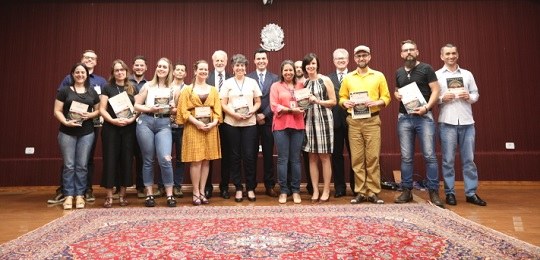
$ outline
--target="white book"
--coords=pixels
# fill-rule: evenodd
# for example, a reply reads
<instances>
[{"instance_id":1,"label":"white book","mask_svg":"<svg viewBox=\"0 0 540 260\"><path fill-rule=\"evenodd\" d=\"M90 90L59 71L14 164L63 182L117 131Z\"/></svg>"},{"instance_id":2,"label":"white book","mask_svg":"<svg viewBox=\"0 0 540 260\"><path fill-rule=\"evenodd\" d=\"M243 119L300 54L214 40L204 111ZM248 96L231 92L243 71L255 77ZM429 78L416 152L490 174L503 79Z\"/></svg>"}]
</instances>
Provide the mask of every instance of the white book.
<instances>
[{"instance_id":1,"label":"white book","mask_svg":"<svg viewBox=\"0 0 540 260\"><path fill-rule=\"evenodd\" d=\"M89 105L76 101L72 101L69 110L67 117L68 120L76 120L76 122L80 124L83 122L82 117L83 112L88 112L88 109Z\"/></svg>"},{"instance_id":2,"label":"white book","mask_svg":"<svg viewBox=\"0 0 540 260\"><path fill-rule=\"evenodd\" d=\"M371 112L370 107L366 106L365 103L369 101L368 91L359 91L357 92L351 92L350 95L350 101L354 102L355 106L354 107L350 109L352 119L356 119L367 118L371 117Z\"/></svg>"},{"instance_id":3,"label":"white book","mask_svg":"<svg viewBox=\"0 0 540 260\"><path fill-rule=\"evenodd\" d=\"M406 109L408 114L413 113L415 108L423 106L427 104L427 103L425 99L420 91L418 86L415 81L403 87L399 88L398 87L398 91L401 96L401 101L404 105Z\"/></svg>"},{"instance_id":4,"label":"white book","mask_svg":"<svg viewBox=\"0 0 540 260\"><path fill-rule=\"evenodd\" d=\"M128 119L134 116L134 109L133 105L130 100L128 95L125 91L115 96L108 99L110 105L115 113L117 118L124 118Z\"/></svg>"}]
</instances>

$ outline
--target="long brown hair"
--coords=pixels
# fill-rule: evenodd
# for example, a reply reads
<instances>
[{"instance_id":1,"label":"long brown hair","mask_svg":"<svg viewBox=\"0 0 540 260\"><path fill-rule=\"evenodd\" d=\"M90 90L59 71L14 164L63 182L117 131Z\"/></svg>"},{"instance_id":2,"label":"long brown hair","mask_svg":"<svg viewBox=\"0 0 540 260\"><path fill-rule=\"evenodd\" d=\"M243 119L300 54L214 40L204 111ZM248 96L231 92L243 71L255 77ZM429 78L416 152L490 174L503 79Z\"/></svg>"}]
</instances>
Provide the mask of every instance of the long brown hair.
<instances>
[{"instance_id":1,"label":"long brown hair","mask_svg":"<svg viewBox=\"0 0 540 260\"><path fill-rule=\"evenodd\" d=\"M122 68L126 70L126 77L124 80L124 91L125 91L130 95L134 95L135 91L135 88L129 79L130 74L130 70L126 63L122 60L121 59L117 59L112 62L110 75L109 80L110 85L116 85L116 80L114 76L114 66L119 63L122 67Z\"/></svg>"}]
</instances>

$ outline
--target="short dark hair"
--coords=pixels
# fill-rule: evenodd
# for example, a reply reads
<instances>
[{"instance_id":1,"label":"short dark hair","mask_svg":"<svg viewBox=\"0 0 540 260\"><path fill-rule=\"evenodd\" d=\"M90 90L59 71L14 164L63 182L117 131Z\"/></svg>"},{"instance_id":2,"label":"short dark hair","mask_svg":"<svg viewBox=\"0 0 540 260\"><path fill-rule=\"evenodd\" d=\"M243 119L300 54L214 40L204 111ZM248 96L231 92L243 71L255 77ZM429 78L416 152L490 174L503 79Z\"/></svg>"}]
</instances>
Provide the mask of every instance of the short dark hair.
<instances>
[{"instance_id":1,"label":"short dark hair","mask_svg":"<svg viewBox=\"0 0 540 260\"><path fill-rule=\"evenodd\" d=\"M310 64L308 63L312 63L310 62L315 59L317 62L317 66L316 70L317 74L319 72L320 64L319 60L316 54L312 53L308 53L303 59L302 64L302 69L304 73L304 74L308 75L307 74L306 66Z\"/></svg>"},{"instance_id":2,"label":"short dark hair","mask_svg":"<svg viewBox=\"0 0 540 260\"><path fill-rule=\"evenodd\" d=\"M134 63L136 62L134 61L141 59L139 60L143 60L146 64L147 61L145 57L141 55L138 55L134 57L133 62Z\"/></svg>"},{"instance_id":3,"label":"short dark hair","mask_svg":"<svg viewBox=\"0 0 540 260\"><path fill-rule=\"evenodd\" d=\"M254 58L256 54L261 53L265 53L266 55L267 52L268 51L262 48L257 49L254 53Z\"/></svg>"}]
</instances>

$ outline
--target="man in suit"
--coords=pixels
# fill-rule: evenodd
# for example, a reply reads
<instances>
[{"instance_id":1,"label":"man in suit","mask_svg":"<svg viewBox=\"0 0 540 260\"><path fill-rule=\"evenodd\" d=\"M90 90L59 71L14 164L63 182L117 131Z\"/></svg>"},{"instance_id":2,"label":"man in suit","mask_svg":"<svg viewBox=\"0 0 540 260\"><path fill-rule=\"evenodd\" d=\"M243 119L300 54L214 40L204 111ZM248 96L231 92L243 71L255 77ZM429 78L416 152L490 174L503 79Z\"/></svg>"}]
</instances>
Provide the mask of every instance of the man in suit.
<instances>
[{"instance_id":1,"label":"man in suit","mask_svg":"<svg viewBox=\"0 0 540 260\"><path fill-rule=\"evenodd\" d=\"M266 194L271 197L277 197L278 195L274 190L275 183L273 161L273 157L274 143L272 131L272 120L273 114L270 107L270 89L271 85L279 80L279 76L271 72L267 71L268 59L266 50L260 49L254 53L254 63L256 66L256 70L248 74L247 76L254 79L258 82L262 92L261 101L261 105L256 115L258 130L258 137L262 146L264 177L264 183L266 190Z\"/></svg>"},{"instance_id":2,"label":"man in suit","mask_svg":"<svg viewBox=\"0 0 540 260\"><path fill-rule=\"evenodd\" d=\"M229 150L231 146L229 145L224 133L221 124L219 127L222 159L221 157L221 176L219 188L220 188L220 196L225 199L229 199L230 195L228 190L229 186L230 174L229 164L231 152ZM233 76L226 72L225 69L227 65L227 53L222 50L216 50L212 56L212 58L214 69L209 75L206 83L216 87L219 91L224 81ZM208 178L205 187L205 195L208 199L212 197L213 187L212 182L213 162L211 162Z\"/></svg>"},{"instance_id":3,"label":"man in suit","mask_svg":"<svg viewBox=\"0 0 540 260\"><path fill-rule=\"evenodd\" d=\"M332 110L334 121L334 152L332 156L332 170L334 178L334 184L335 192L334 197L338 198L346 195L345 170L344 165L343 148L345 143L349 156L351 153L348 138L348 129L346 119L347 114L345 110L337 104ZM338 48L333 53L333 60L336 70L328 75L334 84L335 92L338 93L340 89L342 80L348 72L349 54L347 50L342 48ZM350 186L354 194L354 173L351 167L350 169Z\"/></svg>"}]
</instances>

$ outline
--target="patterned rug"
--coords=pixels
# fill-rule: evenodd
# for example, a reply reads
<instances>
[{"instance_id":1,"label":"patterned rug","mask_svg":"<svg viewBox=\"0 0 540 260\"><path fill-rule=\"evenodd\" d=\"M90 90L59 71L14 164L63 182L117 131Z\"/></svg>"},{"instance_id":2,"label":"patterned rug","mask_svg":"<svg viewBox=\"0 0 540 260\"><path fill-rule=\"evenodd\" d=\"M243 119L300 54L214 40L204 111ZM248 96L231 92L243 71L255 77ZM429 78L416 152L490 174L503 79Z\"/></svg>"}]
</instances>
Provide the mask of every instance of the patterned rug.
<instances>
[{"instance_id":1,"label":"patterned rug","mask_svg":"<svg viewBox=\"0 0 540 260\"><path fill-rule=\"evenodd\" d=\"M540 259L540 248L469 221L448 210L443 210L428 204L408 204L404 205L347 205L227 207L202 206L198 207L160 208L90 209L75 211L17 239L0 245L0 259L221 259L474 259Z\"/></svg>"}]
</instances>

